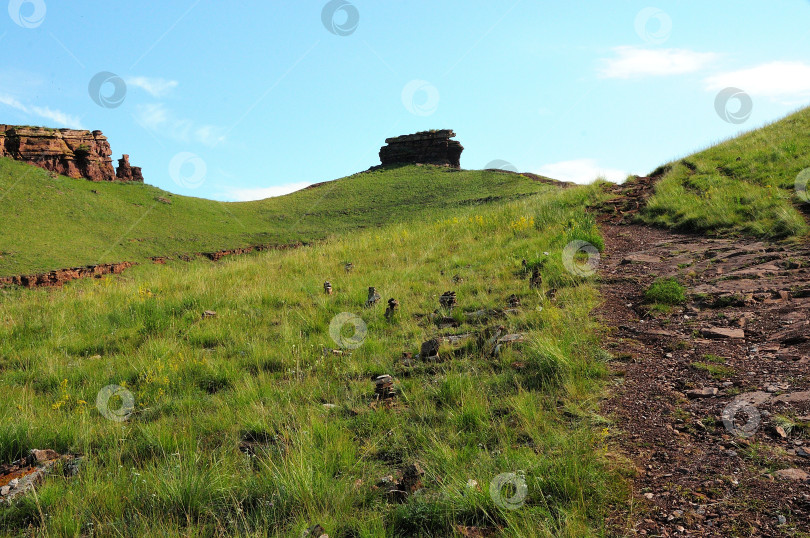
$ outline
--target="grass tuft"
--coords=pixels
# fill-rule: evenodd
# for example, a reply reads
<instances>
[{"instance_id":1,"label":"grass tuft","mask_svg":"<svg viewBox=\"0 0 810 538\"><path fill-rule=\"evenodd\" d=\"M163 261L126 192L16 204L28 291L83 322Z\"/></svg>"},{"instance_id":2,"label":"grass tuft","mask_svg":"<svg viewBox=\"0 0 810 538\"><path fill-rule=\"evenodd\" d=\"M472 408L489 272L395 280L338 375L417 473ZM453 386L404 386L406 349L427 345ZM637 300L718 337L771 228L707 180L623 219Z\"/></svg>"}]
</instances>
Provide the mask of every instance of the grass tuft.
<instances>
[{"instance_id":1,"label":"grass tuft","mask_svg":"<svg viewBox=\"0 0 810 538\"><path fill-rule=\"evenodd\" d=\"M685 303L687 299L686 294L686 288L673 277L659 278L655 280L645 292L645 301L654 305L660 305L673 306Z\"/></svg>"}]
</instances>

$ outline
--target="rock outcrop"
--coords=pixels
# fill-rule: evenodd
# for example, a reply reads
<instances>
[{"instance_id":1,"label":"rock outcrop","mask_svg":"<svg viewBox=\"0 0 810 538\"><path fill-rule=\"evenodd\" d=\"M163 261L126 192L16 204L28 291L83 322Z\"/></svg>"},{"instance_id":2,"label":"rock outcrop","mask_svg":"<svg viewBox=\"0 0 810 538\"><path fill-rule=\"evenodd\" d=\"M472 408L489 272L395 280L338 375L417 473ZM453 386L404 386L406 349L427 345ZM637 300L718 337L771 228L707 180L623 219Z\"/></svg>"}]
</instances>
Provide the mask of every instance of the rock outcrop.
<instances>
[{"instance_id":1,"label":"rock outcrop","mask_svg":"<svg viewBox=\"0 0 810 538\"><path fill-rule=\"evenodd\" d=\"M41 167L52 172L74 178L83 178L93 181L112 181L117 180L142 182L143 178L139 168L131 168L125 155L126 167L122 176L117 177L111 161L112 152L107 139L100 130L94 131L22 126L0 125L0 157L8 157Z\"/></svg>"},{"instance_id":2,"label":"rock outcrop","mask_svg":"<svg viewBox=\"0 0 810 538\"><path fill-rule=\"evenodd\" d=\"M379 154L382 165L413 164L427 164L460 168L460 156L464 148L458 141L450 140L457 135L451 130L432 130L386 139L386 146L382 147Z\"/></svg>"},{"instance_id":3,"label":"rock outcrop","mask_svg":"<svg viewBox=\"0 0 810 538\"><path fill-rule=\"evenodd\" d=\"M116 172L116 178L120 181L128 181L143 182L142 169L139 167L131 167L129 161L129 155L125 154L119 160L119 165Z\"/></svg>"}]
</instances>

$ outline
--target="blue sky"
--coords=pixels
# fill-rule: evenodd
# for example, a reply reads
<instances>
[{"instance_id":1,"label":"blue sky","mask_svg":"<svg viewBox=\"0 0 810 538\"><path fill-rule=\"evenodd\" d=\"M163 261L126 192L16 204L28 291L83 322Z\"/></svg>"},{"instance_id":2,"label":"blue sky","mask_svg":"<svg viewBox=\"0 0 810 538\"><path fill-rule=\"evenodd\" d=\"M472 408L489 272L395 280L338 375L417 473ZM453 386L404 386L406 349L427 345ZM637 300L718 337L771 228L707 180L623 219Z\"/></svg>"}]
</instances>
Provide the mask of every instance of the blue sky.
<instances>
[{"instance_id":1,"label":"blue sky","mask_svg":"<svg viewBox=\"0 0 810 538\"><path fill-rule=\"evenodd\" d=\"M100 129L110 138L115 158L126 152L143 170L147 182L175 193L224 200L257 199L358 172L379 163L377 152L387 137L433 128L453 128L464 147L463 168L482 168L494 160L508 161L518 169L586 183L601 174L617 181L627 173L647 173L660 164L778 118L809 103L810 88L810 4L807 0L615 1L462 0L385 2L378 0L269 0L234 3L205 0L142 2L10 0L7 14L0 10L0 45L6 53L0 69L0 123Z\"/></svg>"}]
</instances>

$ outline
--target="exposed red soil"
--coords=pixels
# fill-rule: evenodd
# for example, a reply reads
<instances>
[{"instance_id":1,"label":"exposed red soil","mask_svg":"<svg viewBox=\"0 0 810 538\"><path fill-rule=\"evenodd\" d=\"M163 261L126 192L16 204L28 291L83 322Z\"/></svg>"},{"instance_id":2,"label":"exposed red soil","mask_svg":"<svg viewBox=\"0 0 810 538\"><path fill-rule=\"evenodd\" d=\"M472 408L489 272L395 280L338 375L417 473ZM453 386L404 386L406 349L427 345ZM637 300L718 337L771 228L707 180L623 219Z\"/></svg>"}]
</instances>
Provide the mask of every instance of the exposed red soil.
<instances>
[{"instance_id":1,"label":"exposed red soil","mask_svg":"<svg viewBox=\"0 0 810 538\"><path fill-rule=\"evenodd\" d=\"M241 255L253 252L261 252L269 250L285 250L297 248L307 245L308 243L297 242L297 243L284 244L280 245L262 245L250 246L242 248L233 249L218 251L210 253L200 253L199 255L203 256L213 261L217 261L228 256Z\"/></svg>"},{"instance_id":2,"label":"exposed red soil","mask_svg":"<svg viewBox=\"0 0 810 538\"><path fill-rule=\"evenodd\" d=\"M120 262L122 263L101 264L75 268L55 270L45 273L30 275L23 275L8 277L0 277L0 288L11 286L20 286L28 288L47 287L61 287L64 283L81 278L100 278L106 274L120 274L125 270L137 264L133 262ZM216 261L228 256L238 255L269 250L285 250L302 246L308 243L293 243L281 245L258 245L234 249L230 249L207 253L185 254L178 255L177 259L188 262L200 256ZM158 264L164 264L172 258L166 256L151 257L152 262Z\"/></svg>"},{"instance_id":3,"label":"exposed red soil","mask_svg":"<svg viewBox=\"0 0 810 538\"><path fill-rule=\"evenodd\" d=\"M135 264L134 262L123 262L119 263L103 264L73 268L56 270L44 273L31 275L22 275L10 277L4 277L0 278L0 287L13 286L11 285L21 286L29 288L44 287L58 287L69 281L82 278L99 278L106 274L119 274Z\"/></svg>"}]
</instances>

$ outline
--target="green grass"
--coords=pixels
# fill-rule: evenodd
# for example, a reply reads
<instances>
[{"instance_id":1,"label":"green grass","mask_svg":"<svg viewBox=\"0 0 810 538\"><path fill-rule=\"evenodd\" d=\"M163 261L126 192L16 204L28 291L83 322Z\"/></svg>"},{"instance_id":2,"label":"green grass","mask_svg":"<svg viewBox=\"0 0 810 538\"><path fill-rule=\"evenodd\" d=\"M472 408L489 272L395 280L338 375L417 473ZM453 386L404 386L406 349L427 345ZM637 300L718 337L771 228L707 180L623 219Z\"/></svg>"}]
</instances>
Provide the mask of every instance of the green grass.
<instances>
[{"instance_id":1,"label":"green grass","mask_svg":"<svg viewBox=\"0 0 810 538\"><path fill-rule=\"evenodd\" d=\"M733 368L713 362L695 362L691 363L691 367L708 373L715 379L720 380L725 379L735 374L735 370Z\"/></svg>"},{"instance_id":2,"label":"green grass","mask_svg":"<svg viewBox=\"0 0 810 538\"><path fill-rule=\"evenodd\" d=\"M686 302L686 288L673 277L659 278L655 280L645 292L645 301L651 304L658 305L673 306L682 304Z\"/></svg>"},{"instance_id":3,"label":"green grass","mask_svg":"<svg viewBox=\"0 0 810 538\"><path fill-rule=\"evenodd\" d=\"M717 355L711 354L704 354L703 359L707 361L712 362L719 364L723 364L728 360L725 358Z\"/></svg>"},{"instance_id":4,"label":"green grass","mask_svg":"<svg viewBox=\"0 0 810 538\"><path fill-rule=\"evenodd\" d=\"M691 363L691 367L708 373L714 378L720 380L725 379L735 374L735 370L733 368L726 366L727 359L718 355L710 354L704 354L703 357L704 361Z\"/></svg>"},{"instance_id":5,"label":"green grass","mask_svg":"<svg viewBox=\"0 0 810 538\"><path fill-rule=\"evenodd\" d=\"M620 468L610 461L609 431L597 413L605 387L608 355L599 348L604 333L589 313L600 301L592 281L566 273L561 251L570 241L600 238L595 220L580 208L602 195L598 186L558 190L512 202L429 213L419 223L399 224L348 234L296 250L258 253L214 263L202 260L168 266L140 265L119 276L77 281L59 290L0 290L0 462L13 461L34 447L85 454L84 463L76 477L50 476L33 495L0 508L0 532L10 535L233 536L300 536L304 529L319 522L331 536L455 536L455 524L502 528L502 536L587 536L607 534L603 524L613 505L627 499ZM497 357L486 356L475 341L445 355L442 362L402 366L401 352L418 352L421 342L441 332L429 317L446 289L458 292L458 312L502 308L513 292L522 299L521 313L484 322L466 319L454 332L478 331L493 323L527 335L527 342L504 348ZM369 329L364 343L351 353L336 354L327 327L341 311L360 315ZM400 504L386 498L377 481L415 461L424 467L423 490ZM112 384L126 386L135 396L135 412L122 424L105 419L93 405L100 388ZM500 507L489 494L490 484L502 472L524 477L528 495L516 510ZM371 407L372 375L393 374L400 395L394 408ZM522 269L522 260L542 259L543 289L531 289ZM369 285L375 285L384 298L375 308L362 308ZM384 319L384 301L395 296L402 305L392 321ZM243 438L259 441L252 457L238 450ZM109 184L108 189L132 197L139 189ZM335 291L328 297L321 288L330 279ZM346 260L355 263L352 273L343 271ZM203 310L216 310L216 317L202 318ZM550 285L558 289L552 300L547 294ZM384 175L348 180L362 182Z\"/></svg>"},{"instance_id":6,"label":"green grass","mask_svg":"<svg viewBox=\"0 0 810 538\"><path fill-rule=\"evenodd\" d=\"M429 166L407 166L357 174L282 197L253 202L227 203L175 195L148 185L113 183L96 183L62 177L53 178L43 169L0 157L0 212L3 221L0 227L0 277L36 273L77 266L124 261L147 262L150 257L200 253L257 245L307 242L324 239L332 234L421 218L438 211L517 199L556 188L520 175L487 171L461 171ZM158 198L169 199L171 204L161 203Z\"/></svg>"},{"instance_id":7,"label":"green grass","mask_svg":"<svg viewBox=\"0 0 810 538\"><path fill-rule=\"evenodd\" d=\"M705 233L711 235L742 234L768 238L783 238L806 235L810 229L797 207L807 204L798 199L794 192L797 175L810 165L810 107L772 124L722 143L662 168L666 172L641 215L644 222L683 231Z\"/></svg>"}]
</instances>

